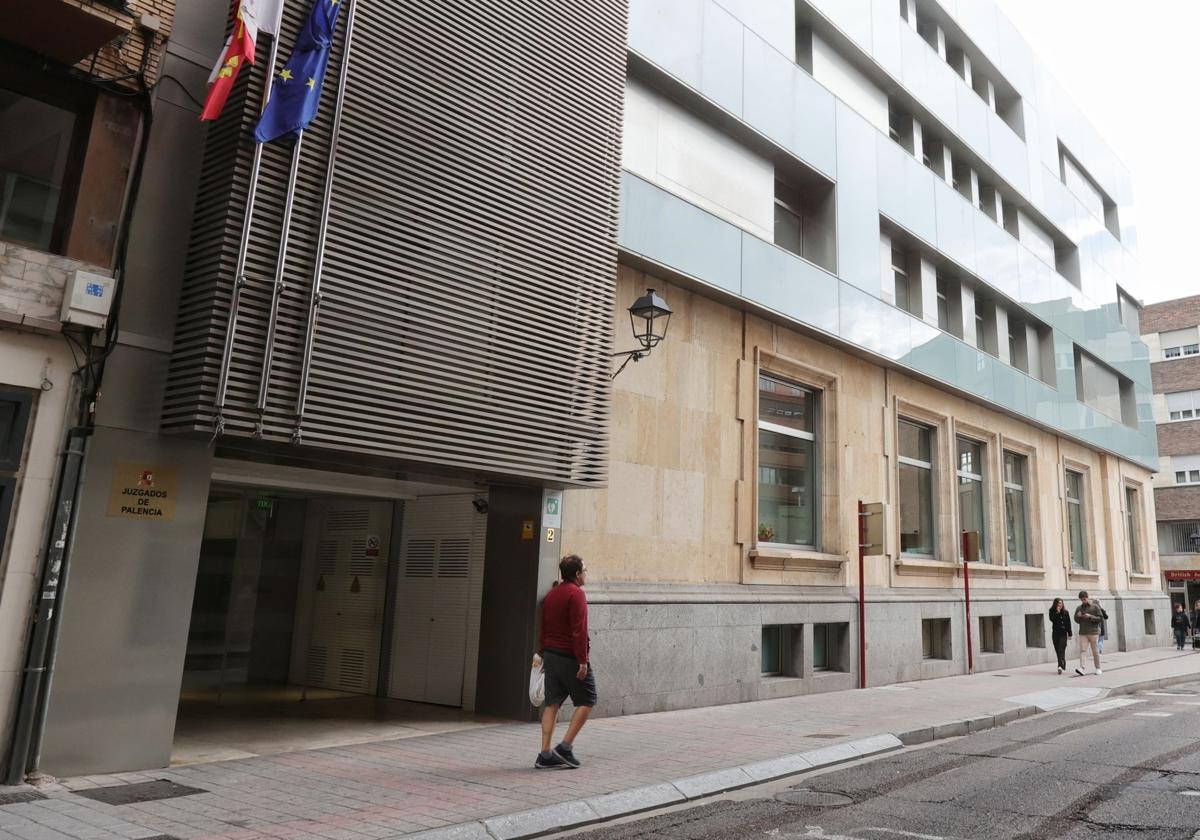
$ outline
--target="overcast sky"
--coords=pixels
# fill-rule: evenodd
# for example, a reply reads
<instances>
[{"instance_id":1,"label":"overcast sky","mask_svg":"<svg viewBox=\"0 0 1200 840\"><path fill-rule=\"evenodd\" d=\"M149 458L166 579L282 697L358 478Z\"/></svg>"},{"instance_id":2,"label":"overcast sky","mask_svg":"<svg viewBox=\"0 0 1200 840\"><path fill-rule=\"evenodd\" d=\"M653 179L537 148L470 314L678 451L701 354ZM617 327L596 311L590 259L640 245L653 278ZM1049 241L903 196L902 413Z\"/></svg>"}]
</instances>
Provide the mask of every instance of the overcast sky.
<instances>
[{"instance_id":1,"label":"overcast sky","mask_svg":"<svg viewBox=\"0 0 1200 840\"><path fill-rule=\"evenodd\" d=\"M1200 62L1195 41L1200 29L1200 3L1187 0L998 0L1000 6L1133 174L1139 264L1146 304L1200 293L1200 278L1195 253L1200 236L1195 228L1200 209L1200 144L1196 141L1198 128L1196 84L1200 79Z\"/></svg>"}]
</instances>

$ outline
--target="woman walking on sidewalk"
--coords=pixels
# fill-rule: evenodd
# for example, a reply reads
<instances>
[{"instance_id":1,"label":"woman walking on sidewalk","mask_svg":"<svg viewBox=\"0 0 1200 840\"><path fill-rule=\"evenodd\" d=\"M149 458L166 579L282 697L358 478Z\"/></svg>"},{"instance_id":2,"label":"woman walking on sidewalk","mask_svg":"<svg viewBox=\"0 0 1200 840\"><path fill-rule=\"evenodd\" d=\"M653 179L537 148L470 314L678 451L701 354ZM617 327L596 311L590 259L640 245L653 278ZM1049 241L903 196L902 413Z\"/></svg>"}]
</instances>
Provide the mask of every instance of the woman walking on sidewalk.
<instances>
[{"instance_id":1,"label":"woman walking on sidewalk","mask_svg":"<svg viewBox=\"0 0 1200 840\"><path fill-rule=\"evenodd\" d=\"M1063 598L1055 598L1049 611L1049 619L1052 626L1052 639L1057 658L1058 674L1062 674L1067 669L1066 658L1067 641L1073 636L1070 612L1065 610L1065 604Z\"/></svg>"},{"instance_id":2,"label":"woman walking on sidewalk","mask_svg":"<svg viewBox=\"0 0 1200 840\"><path fill-rule=\"evenodd\" d=\"M1182 604L1177 603L1172 618L1172 626L1174 633L1177 649L1181 651L1184 650L1184 642L1190 631L1192 626Z\"/></svg>"}]
</instances>

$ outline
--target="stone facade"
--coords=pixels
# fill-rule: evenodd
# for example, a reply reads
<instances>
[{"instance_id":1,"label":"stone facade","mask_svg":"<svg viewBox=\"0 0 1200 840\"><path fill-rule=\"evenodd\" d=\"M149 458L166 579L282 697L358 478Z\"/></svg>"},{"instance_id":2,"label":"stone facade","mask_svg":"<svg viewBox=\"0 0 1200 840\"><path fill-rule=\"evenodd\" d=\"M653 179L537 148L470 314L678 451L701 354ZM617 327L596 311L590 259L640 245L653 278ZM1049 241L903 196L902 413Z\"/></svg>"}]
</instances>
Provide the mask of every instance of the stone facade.
<instances>
[{"instance_id":1,"label":"stone facade","mask_svg":"<svg viewBox=\"0 0 1200 840\"><path fill-rule=\"evenodd\" d=\"M1163 332L1186 328L1200 324L1200 295L1188 297L1148 305L1141 311L1140 328L1144 334Z\"/></svg>"},{"instance_id":2,"label":"stone facade","mask_svg":"<svg viewBox=\"0 0 1200 840\"><path fill-rule=\"evenodd\" d=\"M623 265L615 299L630 300L648 286L660 291L674 310L667 338L649 358L629 367L615 380L611 478L607 489L567 491L564 506L564 550L585 556L591 570L593 653L603 688L600 713L621 714L800 694L857 686L857 500L886 503L885 555L866 558L868 675L870 685L963 673L966 668L961 570L958 557L953 440L960 433L985 443L987 482L986 552L999 561L971 566L972 622L977 671L1053 660L1043 619L1052 598L1085 589L1102 592L1122 649L1158 643L1161 632L1145 633L1146 609L1165 622L1166 602L1157 591L1158 566L1149 471L859 357L822 340L721 303L698 292ZM757 380L760 369L820 389L822 535L818 550L802 551L757 545ZM937 551L933 558L919 559L899 553L895 479L896 418L919 419L937 428ZM1004 502L997 479L1005 449L1028 458L1027 502L1031 566L1006 565ZM1064 464L1085 474L1088 570L1068 570L1062 475ZM783 676L762 677L759 662L762 627L782 624L792 639L792 665ZM1145 565L1141 573L1131 572L1123 511L1125 486L1140 487L1139 551ZM812 633L817 625L835 625L843 650L829 670L814 669ZM922 657L922 619L949 620L947 659ZM1000 619L995 651L981 650L979 617ZM628 324L623 311L614 319L618 348Z\"/></svg>"},{"instance_id":3,"label":"stone facade","mask_svg":"<svg viewBox=\"0 0 1200 840\"><path fill-rule=\"evenodd\" d=\"M67 276L71 270L82 269L110 276L110 270L72 259L0 241L0 326L23 326L29 328L59 330L60 313Z\"/></svg>"}]
</instances>

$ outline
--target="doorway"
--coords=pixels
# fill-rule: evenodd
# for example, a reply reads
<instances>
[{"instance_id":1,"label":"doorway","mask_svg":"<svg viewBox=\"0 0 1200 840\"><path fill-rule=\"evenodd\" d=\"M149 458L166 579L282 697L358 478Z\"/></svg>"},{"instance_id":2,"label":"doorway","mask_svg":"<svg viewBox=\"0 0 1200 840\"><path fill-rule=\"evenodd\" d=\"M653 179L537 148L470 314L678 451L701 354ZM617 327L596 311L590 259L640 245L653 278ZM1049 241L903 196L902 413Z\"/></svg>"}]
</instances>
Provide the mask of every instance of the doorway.
<instances>
[{"instance_id":1,"label":"doorway","mask_svg":"<svg viewBox=\"0 0 1200 840\"><path fill-rule=\"evenodd\" d=\"M481 524L461 517L464 509L477 516L464 495L420 497L404 501L302 495L233 488L214 488L209 500L187 644L172 758L172 764L219 760L426 734L488 723L460 707L472 700L478 625L472 635L469 611L482 577L482 539L474 537Z\"/></svg>"}]
</instances>

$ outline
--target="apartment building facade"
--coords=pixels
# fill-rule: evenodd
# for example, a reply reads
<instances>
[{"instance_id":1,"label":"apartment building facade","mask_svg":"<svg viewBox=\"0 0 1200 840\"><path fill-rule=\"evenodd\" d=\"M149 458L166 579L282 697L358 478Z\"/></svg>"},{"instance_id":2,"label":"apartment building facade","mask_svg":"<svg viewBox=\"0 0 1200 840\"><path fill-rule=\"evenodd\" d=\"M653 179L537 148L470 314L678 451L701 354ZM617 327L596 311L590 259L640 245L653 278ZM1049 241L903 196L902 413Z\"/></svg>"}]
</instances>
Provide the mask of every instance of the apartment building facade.
<instances>
[{"instance_id":1,"label":"apartment building facade","mask_svg":"<svg viewBox=\"0 0 1200 840\"><path fill-rule=\"evenodd\" d=\"M1154 489L1158 540L1164 586L1174 603L1184 604L1190 615L1200 597L1200 295L1147 305L1142 313L1141 330L1151 358L1154 418L1158 426L1160 468L1154 477Z\"/></svg>"},{"instance_id":2,"label":"apartment building facade","mask_svg":"<svg viewBox=\"0 0 1200 840\"><path fill-rule=\"evenodd\" d=\"M1150 475L1157 467L1148 357L1137 327L1139 287L1128 173L993 3L643 0L631 4L622 165L619 301L649 285L676 308L660 350L614 379L611 467L607 489L566 492L563 545L587 558L602 713L632 713L848 688L860 685L859 641L865 641L865 685L875 685L1054 660L1044 615L1053 598L1088 590L1106 604L1114 650L1157 644L1165 631L1166 602L1159 590ZM865 558L865 640L858 621L858 502L882 504L883 540ZM965 531L978 536L980 561L970 565L971 623L966 625L960 543Z\"/></svg>"}]
</instances>

